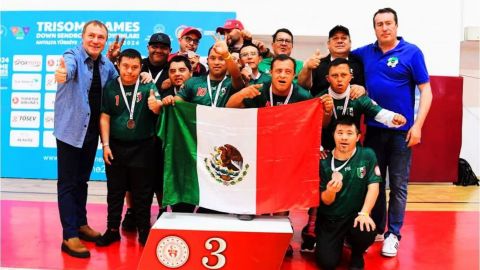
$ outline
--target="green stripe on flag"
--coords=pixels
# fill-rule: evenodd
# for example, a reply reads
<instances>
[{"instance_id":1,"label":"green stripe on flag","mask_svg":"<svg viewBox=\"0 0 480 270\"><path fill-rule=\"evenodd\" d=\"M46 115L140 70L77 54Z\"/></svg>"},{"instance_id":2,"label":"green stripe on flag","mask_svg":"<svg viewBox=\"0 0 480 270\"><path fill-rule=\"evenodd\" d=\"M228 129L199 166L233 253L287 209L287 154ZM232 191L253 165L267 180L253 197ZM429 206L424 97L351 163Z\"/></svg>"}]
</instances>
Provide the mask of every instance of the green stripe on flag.
<instances>
[{"instance_id":1,"label":"green stripe on flag","mask_svg":"<svg viewBox=\"0 0 480 270\"><path fill-rule=\"evenodd\" d=\"M158 136L162 139L165 150L164 153L164 175L163 206L171 205L182 202L198 205L199 201L199 191L197 169L197 145L196 122L196 104L184 102L176 102L174 106L169 106L163 108L161 125L158 132Z\"/></svg>"}]
</instances>

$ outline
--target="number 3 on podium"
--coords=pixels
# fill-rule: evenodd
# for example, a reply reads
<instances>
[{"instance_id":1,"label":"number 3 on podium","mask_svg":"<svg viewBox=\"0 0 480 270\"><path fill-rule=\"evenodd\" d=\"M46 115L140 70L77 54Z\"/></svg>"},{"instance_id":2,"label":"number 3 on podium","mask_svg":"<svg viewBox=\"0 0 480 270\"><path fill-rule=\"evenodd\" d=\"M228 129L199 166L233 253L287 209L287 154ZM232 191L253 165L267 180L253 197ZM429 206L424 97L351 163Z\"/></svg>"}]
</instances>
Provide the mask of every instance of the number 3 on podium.
<instances>
[{"instance_id":1,"label":"number 3 on podium","mask_svg":"<svg viewBox=\"0 0 480 270\"><path fill-rule=\"evenodd\" d=\"M209 260L206 256L202 258L202 265L207 268L210 269L219 269L225 266L226 260L225 256L221 253L226 249L227 246L225 240L224 240L220 238L209 238L205 243L205 248L210 251L211 251L210 255L217 257L217 262L216 264L212 266L208 265ZM213 251L213 247L212 242L215 242L214 241L218 243L218 249Z\"/></svg>"}]
</instances>

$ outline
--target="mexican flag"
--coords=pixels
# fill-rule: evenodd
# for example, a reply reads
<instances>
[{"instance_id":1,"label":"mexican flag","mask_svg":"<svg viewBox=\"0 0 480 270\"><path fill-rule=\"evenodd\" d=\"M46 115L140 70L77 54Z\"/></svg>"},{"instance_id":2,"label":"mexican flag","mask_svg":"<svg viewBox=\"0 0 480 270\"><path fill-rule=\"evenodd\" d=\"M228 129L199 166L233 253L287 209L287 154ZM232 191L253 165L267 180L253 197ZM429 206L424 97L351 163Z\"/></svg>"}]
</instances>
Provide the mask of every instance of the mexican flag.
<instances>
[{"instance_id":1,"label":"mexican flag","mask_svg":"<svg viewBox=\"0 0 480 270\"><path fill-rule=\"evenodd\" d=\"M304 208L319 205L319 155L323 110L322 104L318 98L307 101L281 106L252 109L239 109L217 108L178 101L174 106L164 108L161 125L158 134L163 141L165 149L163 206L184 202L223 212L241 214L260 214L284 211L294 208Z\"/></svg>"}]
</instances>

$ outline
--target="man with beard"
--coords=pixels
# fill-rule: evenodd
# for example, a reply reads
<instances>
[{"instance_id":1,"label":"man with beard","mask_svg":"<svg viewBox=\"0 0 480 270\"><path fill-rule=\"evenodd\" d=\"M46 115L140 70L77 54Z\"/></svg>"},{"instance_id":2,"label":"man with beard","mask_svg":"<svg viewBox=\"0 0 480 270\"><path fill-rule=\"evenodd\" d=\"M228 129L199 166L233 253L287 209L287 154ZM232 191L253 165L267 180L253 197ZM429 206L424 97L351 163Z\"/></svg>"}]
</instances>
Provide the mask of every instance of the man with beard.
<instances>
[{"instance_id":1,"label":"man with beard","mask_svg":"<svg viewBox=\"0 0 480 270\"><path fill-rule=\"evenodd\" d=\"M179 47L179 51L173 54L168 58L178 55L182 55L188 58L191 64L194 77L205 75L207 71L204 65L200 63L200 56L196 53L202 36L201 32L197 29L193 27L188 26L181 32L178 38Z\"/></svg>"}]
</instances>

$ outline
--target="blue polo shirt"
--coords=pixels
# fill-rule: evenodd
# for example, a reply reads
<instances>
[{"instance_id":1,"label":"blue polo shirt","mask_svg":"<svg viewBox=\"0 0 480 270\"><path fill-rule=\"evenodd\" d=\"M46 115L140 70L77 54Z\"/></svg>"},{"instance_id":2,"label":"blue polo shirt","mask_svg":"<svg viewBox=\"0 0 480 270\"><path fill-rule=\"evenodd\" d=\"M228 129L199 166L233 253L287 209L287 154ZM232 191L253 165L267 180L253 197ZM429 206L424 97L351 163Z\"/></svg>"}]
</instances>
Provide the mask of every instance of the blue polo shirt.
<instances>
[{"instance_id":1,"label":"blue polo shirt","mask_svg":"<svg viewBox=\"0 0 480 270\"><path fill-rule=\"evenodd\" d=\"M365 82L369 97L378 103L381 107L403 115L407 118L407 123L397 130L409 130L414 122L414 113L415 91L416 85L429 82L429 76L424 59L423 53L418 47L405 41L402 37L398 37L399 41L398 45L393 49L384 54L378 46L378 42L364 46L351 52L360 58L364 64ZM382 128L389 128L386 126L377 122L372 118L367 118L367 125Z\"/></svg>"},{"instance_id":2,"label":"blue polo shirt","mask_svg":"<svg viewBox=\"0 0 480 270\"><path fill-rule=\"evenodd\" d=\"M67 81L64 83L59 83L57 87L54 116L54 136L61 141L78 148L82 147L88 128L90 117L90 111L88 95L93 77L93 73L94 61L89 56L83 47L79 46L68 50L63 54L67 71ZM105 56L100 55L99 67L102 91L107 81L119 76L113 64Z\"/></svg>"}]
</instances>

